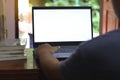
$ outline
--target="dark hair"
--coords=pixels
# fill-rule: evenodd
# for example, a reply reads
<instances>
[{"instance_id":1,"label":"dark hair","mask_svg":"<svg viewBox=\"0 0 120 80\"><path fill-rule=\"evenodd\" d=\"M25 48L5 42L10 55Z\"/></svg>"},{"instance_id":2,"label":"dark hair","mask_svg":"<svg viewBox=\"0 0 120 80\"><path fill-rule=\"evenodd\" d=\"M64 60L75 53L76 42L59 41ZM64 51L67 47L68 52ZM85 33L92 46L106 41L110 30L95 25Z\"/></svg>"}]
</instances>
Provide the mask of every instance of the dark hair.
<instances>
[{"instance_id":1,"label":"dark hair","mask_svg":"<svg viewBox=\"0 0 120 80\"><path fill-rule=\"evenodd\" d=\"M111 0L112 2L113 8L115 13L119 20L120 20L120 0Z\"/></svg>"}]
</instances>

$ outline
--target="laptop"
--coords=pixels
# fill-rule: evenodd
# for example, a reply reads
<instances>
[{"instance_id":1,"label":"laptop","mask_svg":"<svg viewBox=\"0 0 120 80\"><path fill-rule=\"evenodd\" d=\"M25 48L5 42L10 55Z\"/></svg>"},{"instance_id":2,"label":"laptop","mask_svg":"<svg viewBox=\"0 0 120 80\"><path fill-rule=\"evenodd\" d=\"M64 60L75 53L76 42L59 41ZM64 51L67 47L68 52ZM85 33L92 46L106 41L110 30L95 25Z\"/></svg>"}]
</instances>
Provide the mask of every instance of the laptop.
<instances>
[{"instance_id":1,"label":"laptop","mask_svg":"<svg viewBox=\"0 0 120 80\"><path fill-rule=\"evenodd\" d=\"M62 52L59 50L54 54L53 55L57 58L66 58L70 57L76 48L80 43L84 42L93 38L92 23L92 8L90 7L32 7L32 13L33 35L33 47L35 48L42 44L47 43L51 44L53 46L61 46L61 48L60 49L64 49L63 51L65 52ZM65 49L67 51L64 51Z\"/></svg>"}]
</instances>

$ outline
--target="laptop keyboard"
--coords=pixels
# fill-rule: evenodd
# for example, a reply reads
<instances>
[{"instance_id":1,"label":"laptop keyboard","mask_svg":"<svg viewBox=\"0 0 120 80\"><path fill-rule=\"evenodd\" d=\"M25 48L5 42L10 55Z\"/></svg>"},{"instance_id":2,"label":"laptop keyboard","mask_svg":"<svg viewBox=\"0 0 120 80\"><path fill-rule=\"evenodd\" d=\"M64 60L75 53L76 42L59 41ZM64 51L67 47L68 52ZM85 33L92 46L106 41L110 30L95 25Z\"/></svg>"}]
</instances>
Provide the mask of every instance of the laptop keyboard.
<instances>
[{"instance_id":1,"label":"laptop keyboard","mask_svg":"<svg viewBox=\"0 0 120 80\"><path fill-rule=\"evenodd\" d=\"M76 46L61 46L61 48L57 51L55 52L58 53L69 53L73 52L76 48Z\"/></svg>"},{"instance_id":2,"label":"laptop keyboard","mask_svg":"<svg viewBox=\"0 0 120 80\"><path fill-rule=\"evenodd\" d=\"M76 46L61 46L61 48L59 50L55 52L54 56L57 58L67 58L73 53L76 48Z\"/></svg>"}]
</instances>

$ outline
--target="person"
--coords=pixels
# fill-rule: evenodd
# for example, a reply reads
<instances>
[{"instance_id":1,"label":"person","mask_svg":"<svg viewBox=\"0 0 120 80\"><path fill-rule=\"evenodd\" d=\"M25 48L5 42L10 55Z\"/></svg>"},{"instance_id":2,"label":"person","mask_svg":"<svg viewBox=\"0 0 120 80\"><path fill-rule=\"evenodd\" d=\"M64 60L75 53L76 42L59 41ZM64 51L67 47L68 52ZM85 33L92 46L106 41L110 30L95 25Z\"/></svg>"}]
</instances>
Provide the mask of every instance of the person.
<instances>
[{"instance_id":1,"label":"person","mask_svg":"<svg viewBox=\"0 0 120 80\"><path fill-rule=\"evenodd\" d=\"M75 52L68 58L64 60L60 61L53 56L54 52L60 48L60 46L52 46L49 44L45 44L41 45L36 48L36 54L38 58L40 67L42 70L44 74L48 79L49 80L89 80L120 80L120 29L112 31L111 31L103 35L101 35L91 40L87 41L84 43L79 45ZM119 19L120 19L120 8L119 3L120 5L120 0L112 0L113 7L116 14Z\"/></svg>"}]
</instances>

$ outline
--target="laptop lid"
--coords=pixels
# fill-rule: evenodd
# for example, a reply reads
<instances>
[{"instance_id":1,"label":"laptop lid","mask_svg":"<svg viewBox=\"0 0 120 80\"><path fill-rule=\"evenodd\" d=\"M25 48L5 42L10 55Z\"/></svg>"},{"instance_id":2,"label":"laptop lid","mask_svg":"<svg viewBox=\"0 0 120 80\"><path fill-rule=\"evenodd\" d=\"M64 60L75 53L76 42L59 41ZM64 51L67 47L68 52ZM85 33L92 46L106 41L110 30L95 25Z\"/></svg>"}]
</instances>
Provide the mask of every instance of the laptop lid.
<instances>
[{"instance_id":1,"label":"laptop lid","mask_svg":"<svg viewBox=\"0 0 120 80\"><path fill-rule=\"evenodd\" d=\"M89 40L93 38L92 23L92 11L91 7L32 7L32 13L33 35L33 47L37 47L39 45L44 43L48 43L52 45L68 46L69 45L77 45L82 42L85 41Z\"/></svg>"}]
</instances>

